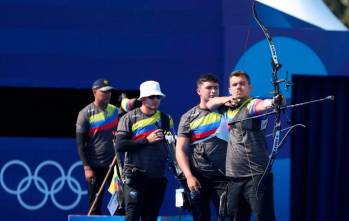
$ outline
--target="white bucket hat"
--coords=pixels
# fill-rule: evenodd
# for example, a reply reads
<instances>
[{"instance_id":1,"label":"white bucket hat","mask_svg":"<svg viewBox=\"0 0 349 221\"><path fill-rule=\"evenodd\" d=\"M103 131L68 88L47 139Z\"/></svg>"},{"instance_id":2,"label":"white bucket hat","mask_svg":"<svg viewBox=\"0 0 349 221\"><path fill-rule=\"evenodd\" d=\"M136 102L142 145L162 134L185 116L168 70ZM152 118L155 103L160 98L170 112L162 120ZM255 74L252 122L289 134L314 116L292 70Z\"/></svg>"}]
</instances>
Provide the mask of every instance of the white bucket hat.
<instances>
[{"instance_id":1,"label":"white bucket hat","mask_svg":"<svg viewBox=\"0 0 349 221\"><path fill-rule=\"evenodd\" d=\"M164 95L161 91L160 84L158 82L154 81L144 81L140 86L140 95L138 99L139 100L144 97L148 97L154 95L161 95L159 96L165 97L165 93Z\"/></svg>"}]
</instances>

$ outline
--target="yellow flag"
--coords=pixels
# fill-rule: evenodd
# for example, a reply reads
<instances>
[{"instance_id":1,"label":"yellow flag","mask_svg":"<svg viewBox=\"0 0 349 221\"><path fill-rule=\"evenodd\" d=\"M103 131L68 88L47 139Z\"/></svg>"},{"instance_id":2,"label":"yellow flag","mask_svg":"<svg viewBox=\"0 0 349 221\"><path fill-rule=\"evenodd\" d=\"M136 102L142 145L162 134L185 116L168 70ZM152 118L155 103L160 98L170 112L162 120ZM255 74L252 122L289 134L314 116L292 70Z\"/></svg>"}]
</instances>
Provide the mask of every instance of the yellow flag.
<instances>
[{"instance_id":1,"label":"yellow flag","mask_svg":"<svg viewBox=\"0 0 349 221\"><path fill-rule=\"evenodd\" d=\"M114 172L112 180L108 189L108 192L113 195L118 188L119 182L119 178L117 173L116 166L114 166Z\"/></svg>"}]
</instances>

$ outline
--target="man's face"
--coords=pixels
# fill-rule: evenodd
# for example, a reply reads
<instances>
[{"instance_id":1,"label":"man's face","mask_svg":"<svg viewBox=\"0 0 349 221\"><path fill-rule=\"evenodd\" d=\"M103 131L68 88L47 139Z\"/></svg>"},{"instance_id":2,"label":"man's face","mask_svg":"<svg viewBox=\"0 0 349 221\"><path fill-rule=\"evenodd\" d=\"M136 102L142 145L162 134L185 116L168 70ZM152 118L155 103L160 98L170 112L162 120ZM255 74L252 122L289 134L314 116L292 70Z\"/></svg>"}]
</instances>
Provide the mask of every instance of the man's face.
<instances>
[{"instance_id":1,"label":"man's face","mask_svg":"<svg viewBox=\"0 0 349 221\"><path fill-rule=\"evenodd\" d=\"M219 84L211 81L206 81L208 82L203 82L202 85L201 83L197 89L197 94L200 96L201 100L207 101L212 98L215 97L219 96Z\"/></svg>"},{"instance_id":2,"label":"man's face","mask_svg":"<svg viewBox=\"0 0 349 221\"><path fill-rule=\"evenodd\" d=\"M232 76L229 80L229 91L233 98L240 98L240 99L249 97L250 93L252 89L252 84L251 86L245 76Z\"/></svg>"},{"instance_id":3,"label":"man's face","mask_svg":"<svg viewBox=\"0 0 349 221\"><path fill-rule=\"evenodd\" d=\"M109 91L93 90L94 98L95 96L95 101L101 106L107 106L105 105L109 104L111 97L111 93L110 89Z\"/></svg>"},{"instance_id":4,"label":"man's face","mask_svg":"<svg viewBox=\"0 0 349 221\"><path fill-rule=\"evenodd\" d=\"M144 106L151 110L157 110L159 108L160 102L162 98L162 96L158 95L154 95L150 96L142 98L142 102Z\"/></svg>"}]
</instances>

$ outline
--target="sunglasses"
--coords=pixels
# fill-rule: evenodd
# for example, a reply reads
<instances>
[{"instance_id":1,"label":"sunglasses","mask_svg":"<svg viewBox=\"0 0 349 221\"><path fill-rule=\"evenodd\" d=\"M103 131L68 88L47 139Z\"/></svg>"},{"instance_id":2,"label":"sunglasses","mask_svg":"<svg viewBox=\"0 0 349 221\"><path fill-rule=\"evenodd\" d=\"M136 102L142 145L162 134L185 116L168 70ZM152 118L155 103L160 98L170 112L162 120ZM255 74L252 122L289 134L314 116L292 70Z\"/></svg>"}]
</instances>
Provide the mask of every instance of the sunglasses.
<instances>
[{"instance_id":1,"label":"sunglasses","mask_svg":"<svg viewBox=\"0 0 349 221\"><path fill-rule=\"evenodd\" d=\"M162 96L160 95L153 95L146 97L152 100L156 98L160 100L162 99Z\"/></svg>"}]
</instances>

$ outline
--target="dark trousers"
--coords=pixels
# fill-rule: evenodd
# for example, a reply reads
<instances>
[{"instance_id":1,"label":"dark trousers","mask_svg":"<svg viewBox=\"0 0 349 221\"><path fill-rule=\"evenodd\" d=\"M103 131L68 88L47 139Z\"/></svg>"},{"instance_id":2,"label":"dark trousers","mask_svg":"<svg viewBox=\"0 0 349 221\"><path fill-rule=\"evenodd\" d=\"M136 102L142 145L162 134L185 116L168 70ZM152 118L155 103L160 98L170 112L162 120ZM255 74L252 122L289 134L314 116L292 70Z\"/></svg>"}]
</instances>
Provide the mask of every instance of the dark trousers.
<instances>
[{"instance_id":1,"label":"dark trousers","mask_svg":"<svg viewBox=\"0 0 349 221\"><path fill-rule=\"evenodd\" d=\"M273 196L273 177L271 173L270 173L264 177L265 180L258 190L258 195L256 195L257 186L262 175L255 176L251 177L241 178L231 178L228 184L227 207L228 213L231 217L231 220L235 221L241 212L238 208L242 201L246 201L253 213L256 221L275 221L274 207Z\"/></svg>"},{"instance_id":2,"label":"dark trousers","mask_svg":"<svg viewBox=\"0 0 349 221\"><path fill-rule=\"evenodd\" d=\"M197 175L196 176L199 181L201 185L200 192L196 194L194 198L191 198L191 206L193 218L194 221L211 221L211 212L210 205L211 199L218 215L220 195L226 190L227 180L223 177L207 178Z\"/></svg>"},{"instance_id":3,"label":"dark trousers","mask_svg":"<svg viewBox=\"0 0 349 221\"><path fill-rule=\"evenodd\" d=\"M87 182L88 191L88 195L89 207L90 209L100 188L107 173L109 169L109 167L94 167L96 168L92 168L95 174L95 178L93 182ZM93 215L100 215L102 214L101 210L104 192L104 187L103 190L98 197L99 197L96 203L94 208L91 213ZM109 184L113 176L112 172L108 178L107 186Z\"/></svg>"},{"instance_id":4,"label":"dark trousers","mask_svg":"<svg viewBox=\"0 0 349 221\"><path fill-rule=\"evenodd\" d=\"M125 221L138 221L140 220L145 221L156 221L158 216L161 205L163 201L166 189L167 183L167 178L153 178L143 175L137 175L136 180L131 183L133 184L125 184L124 187L125 200L126 210Z\"/></svg>"}]
</instances>

